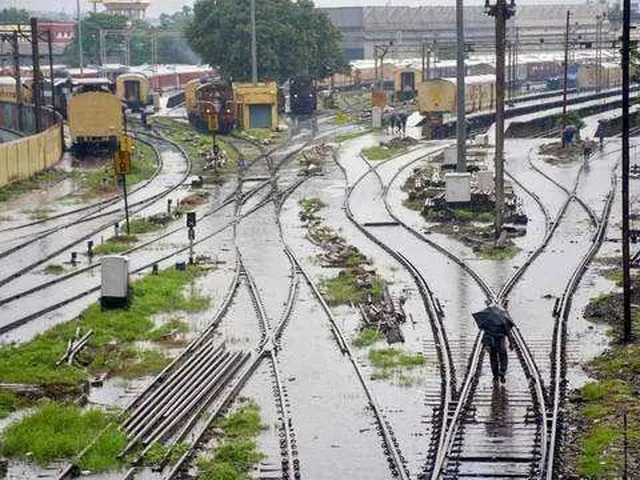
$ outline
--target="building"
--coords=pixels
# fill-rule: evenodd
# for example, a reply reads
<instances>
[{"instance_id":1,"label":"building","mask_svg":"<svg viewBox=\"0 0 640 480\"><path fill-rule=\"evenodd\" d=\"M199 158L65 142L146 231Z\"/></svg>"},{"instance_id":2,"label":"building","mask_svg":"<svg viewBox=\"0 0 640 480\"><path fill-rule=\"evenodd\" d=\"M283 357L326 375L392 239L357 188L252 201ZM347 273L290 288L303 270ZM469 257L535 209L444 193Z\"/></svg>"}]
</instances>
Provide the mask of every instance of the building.
<instances>
[{"instance_id":1,"label":"building","mask_svg":"<svg viewBox=\"0 0 640 480\"><path fill-rule=\"evenodd\" d=\"M132 19L143 19L146 15L146 11L149 6L150 2L149 0L103 0L102 3L108 13L122 15Z\"/></svg>"},{"instance_id":2,"label":"building","mask_svg":"<svg viewBox=\"0 0 640 480\"><path fill-rule=\"evenodd\" d=\"M393 45L386 58L408 58L420 56L420 44L434 45L441 58L453 58L455 50L456 30L455 6L424 6L418 7L396 6L380 7L353 7L321 9L342 33L345 53L349 60L374 58L375 45ZM606 5L595 4L582 4L516 5L516 15L507 21L507 39L519 43L521 52L557 49L564 40L567 10L571 10L570 31L571 40L575 42L591 40L595 41L597 26L597 16L606 10ZM494 19L486 15L482 5L464 6L465 40L471 51L488 53L493 50L495 33ZM603 20L603 41L609 44L614 35L609 33L609 21Z\"/></svg>"},{"instance_id":3,"label":"building","mask_svg":"<svg viewBox=\"0 0 640 480\"><path fill-rule=\"evenodd\" d=\"M38 28L40 35L39 49L41 56L41 65L48 65L48 54L47 35L50 30L52 37L52 47L53 61L55 64L62 63L64 50L67 44L71 42L75 38L76 30L76 22L56 22L38 21ZM22 35L18 37L20 57L21 55L21 65L31 65L31 44L29 39ZM11 45L7 42L2 42L0 49L0 68L4 69L13 66L13 58L11 54ZM23 24L21 25L0 25L0 33L11 33L20 30L23 34L27 34L31 31L29 24Z\"/></svg>"},{"instance_id":4,"label":"building","mask_svg":"<svg viewBox=\"0 0 640 480\"><path fill-rule=\"evenodd\" d=\"M234 82L233 86L235 99L238 106L238 116L241 128L247 129L252 128L268 128L275 129L278 125L278 97L277 93L278 89L275 82L260 82L255 84Z\"/></svg>"}]
</instances>

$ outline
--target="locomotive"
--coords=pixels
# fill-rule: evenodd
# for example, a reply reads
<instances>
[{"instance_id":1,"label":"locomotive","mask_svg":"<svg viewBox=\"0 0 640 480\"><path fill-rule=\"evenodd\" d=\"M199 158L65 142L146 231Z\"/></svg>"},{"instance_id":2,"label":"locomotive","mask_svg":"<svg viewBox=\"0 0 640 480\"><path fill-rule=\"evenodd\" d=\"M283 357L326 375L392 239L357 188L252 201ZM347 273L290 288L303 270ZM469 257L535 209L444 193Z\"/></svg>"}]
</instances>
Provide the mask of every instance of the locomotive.
<instances>
[{"instance_id":1,"label":"locomotive","mask_svg":"<svg viewBox=\"0 0 640 480\"><path fill-rule=\"evenodd\" d=\"M233 90L231 82L221 80L205 79L203 80L189 82L185 87L186 104L189 121L198 129L221 134L229 134L236 126L237 118Z\"/></svg>"},{"instance_id":2,"label":"locomotive","mask_svg":"<svg viewBox=\"0 0 640 480\"><path fill-rule=\"evenodd\" d=\"M312 114L317 108L317 81L308 75L298 75L289 79L288 84L290 113L297 114Z\"/></svg>"}]
</instances>

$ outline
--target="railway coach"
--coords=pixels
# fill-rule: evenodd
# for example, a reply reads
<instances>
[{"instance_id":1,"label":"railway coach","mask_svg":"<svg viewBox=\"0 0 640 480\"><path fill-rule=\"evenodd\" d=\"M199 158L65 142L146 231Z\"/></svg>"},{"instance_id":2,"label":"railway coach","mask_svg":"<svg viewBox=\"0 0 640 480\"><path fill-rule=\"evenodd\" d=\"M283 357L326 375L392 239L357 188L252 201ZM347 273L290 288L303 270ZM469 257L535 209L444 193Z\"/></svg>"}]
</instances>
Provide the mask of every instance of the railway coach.
<instances>
[{"instance_id":1,"label":"railway coach","mask_svg":"<svg viewBox=\"0 0 640 480\"><path fill-rule=\"evenodd\" d=\"M118 75L116 81L116 93L119 100L132 110L137 111L153 103L150 88L150 83L149 79L145 74L136 72L129 72Z\"/></svg>"}]
</instances>

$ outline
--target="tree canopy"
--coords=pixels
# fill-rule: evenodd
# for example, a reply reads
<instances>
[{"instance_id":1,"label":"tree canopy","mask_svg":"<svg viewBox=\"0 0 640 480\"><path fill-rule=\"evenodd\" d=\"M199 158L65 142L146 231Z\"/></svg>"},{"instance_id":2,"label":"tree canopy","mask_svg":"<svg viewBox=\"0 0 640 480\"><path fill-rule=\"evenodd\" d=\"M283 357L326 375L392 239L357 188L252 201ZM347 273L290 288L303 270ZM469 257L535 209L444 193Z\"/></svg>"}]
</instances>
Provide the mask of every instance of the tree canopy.
<instances>
[{"instance_id":1,"label":"tree canopy","mask_svg":"<svg viewBox=\"0 0 640 480\"><path fill-rule=\"evenodd\" d=\"M322 79L333 72L345 69L346 64L340 43L341 35L338 29L332 25L327 16L315 8L311 0L261 0L256 2L256 26L258 69L258 78L281 81L300 73L306 73ZM198 0L194 6L194 15L186 30L187 38L193 50L201 56L204 61L217 68L228 78L236 80L251 80L251 41L250 0Z\"/></svg>"},{"instance_id":2,"label":"tree canopy","mask_svg":"<svg viewBox=\"0 0 640 480\"><path fill-rule=\"evenodd\" d=\"M171 15L163 14L160 18L160 26L153 27L141 20L131 21L123 16L106 13L90 13L82 22L83 55L85 64L100 64L100 29L107 30L129 31L130 45L129 44L131 65L148 64L152 62L151 42L152 32L157 34L157 63L198 63L198 59L187 43L184 37L184 29L191 15L191 10L186 6L182 11ZM126 36L112 33L105 36L105 48L107 56L107 62L125 63ZM74 39L66 48L64 53L67 66L79 66L78 42Z\"/></svg>"},{"instance_id":3,"label":"tree canopy","mask_svg":"<svg viewBox=\"0 0 640 480\"><path fill-rule=\"evenodd\" d=\"M14 8L6 8L1 10L0 11L0 24L12 24L28 22L30 18L30 14L27 10Z\"/></svg>"}]
</instances>

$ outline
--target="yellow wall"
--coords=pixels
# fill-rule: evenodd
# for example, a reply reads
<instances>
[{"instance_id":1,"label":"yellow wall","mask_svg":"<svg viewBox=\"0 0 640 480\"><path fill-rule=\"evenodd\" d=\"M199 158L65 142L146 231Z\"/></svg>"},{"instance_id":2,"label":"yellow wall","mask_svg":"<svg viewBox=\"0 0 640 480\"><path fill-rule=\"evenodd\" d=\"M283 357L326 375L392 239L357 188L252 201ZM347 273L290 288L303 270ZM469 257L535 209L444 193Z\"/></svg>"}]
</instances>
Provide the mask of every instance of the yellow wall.
<instances>
[{"instance_id":1,"label":"yellow wall","mask_svg":"<svg viewBox=\"0 0 640 480\"><path fill-rule=\"evenodd\" d=\"M250 105L263 104L267 104L271 105L272 129L277 128L278 124L277 84L274 82L260 82L255 85L251 83L233 83L235 101L241 105L241 114L238 116L243 128L249 128L250 124Z\"/></svg>"},{"instance_id":2,"label":"yellow wall","mask_svg":"<svg viewBox=\"0 0 640 480\"><path fill-rule=\"evenodd\" d=\"M63 152L62 147L61 132L62 124L57 124L38 134L26 137L10 142L0 144L0 187L19 179L28 177L55 164L60 158Z\"/></svg>"}]
</instances>

